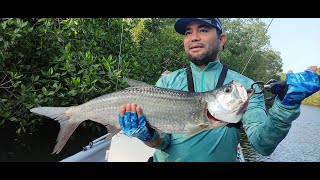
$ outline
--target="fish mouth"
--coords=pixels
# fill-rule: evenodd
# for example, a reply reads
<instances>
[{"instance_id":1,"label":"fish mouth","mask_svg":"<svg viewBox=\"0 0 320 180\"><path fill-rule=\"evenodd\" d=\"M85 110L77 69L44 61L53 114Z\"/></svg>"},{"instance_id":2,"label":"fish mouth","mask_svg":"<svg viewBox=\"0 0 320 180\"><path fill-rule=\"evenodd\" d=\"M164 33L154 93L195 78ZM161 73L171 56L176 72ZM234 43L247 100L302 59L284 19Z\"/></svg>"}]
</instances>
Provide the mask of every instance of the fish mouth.
<instances>
[{"instance_id":1,"label":"fish mouth","mask_svg":"<svg viewBox=\"0 0 320 180\"><path fill-rule=\"evenodd\" d=\"M255 92L255 90L251 88L252 89L248 89L246 90L247 94L247 99L242 105L239 109L237 113L237 115L240 114L244 113L248 105L250 98Z\"/></svg>"},{"instance_id":2,"label":"fish mouth","mask_svg":"<svg viewBox=\"0 0 320 180\"><path fill-rule=\"evenodd\" d=\"M208 109L206 110L207 114L206 112L207 116L207 117L209 120L216 121L222 121L218 119L217 119L211 115Z\"/></svg>"}]
</instances>

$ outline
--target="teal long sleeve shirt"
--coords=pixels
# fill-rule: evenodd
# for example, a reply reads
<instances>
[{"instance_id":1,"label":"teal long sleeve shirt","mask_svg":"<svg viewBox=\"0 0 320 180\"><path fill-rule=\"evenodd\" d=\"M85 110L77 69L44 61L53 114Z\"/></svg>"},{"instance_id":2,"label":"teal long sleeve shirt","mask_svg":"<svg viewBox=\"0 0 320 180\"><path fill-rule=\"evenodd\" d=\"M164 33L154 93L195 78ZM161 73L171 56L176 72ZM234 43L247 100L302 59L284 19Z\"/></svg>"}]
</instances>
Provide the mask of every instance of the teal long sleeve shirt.
<instances>
[{"instance_id":1,"label":"teal long sleeve shirt","mask_svg":"<svg viewBox=\"0 0 320 180\"><path fill-rule=\"evenodd\" d=\"M182 134L165 134L163 137L167 145L157 149L154 154L154 162L176 162L180 161L187 162L229 162L236 161L237 150L237 146L240 140L240 129L233 127L222 126L218 128L207 130L192 136L185 136ZM296 119L300 113L300 106L294 106L294 107L282 105L277 98L268 113L266 111L265 103L263 94L256 94L251 97L246 111L241 120L250 143L257 152L263 155L270 155L281 141L285 138L291 126L292 121ZM203 92L215 89L219 76L222 70L222 65L219 59L213 62L210 62L204 70L192 63L190 63L192 71L194 83L195 92ZM179 69L161 78L157 81L156 86L161 87L174 89L188 91L188 86L185 69ZM229 69L225 79L224 84L234 80L240 83L248 89L254 81L236 72Z\"/></svg>"}]
</instances>

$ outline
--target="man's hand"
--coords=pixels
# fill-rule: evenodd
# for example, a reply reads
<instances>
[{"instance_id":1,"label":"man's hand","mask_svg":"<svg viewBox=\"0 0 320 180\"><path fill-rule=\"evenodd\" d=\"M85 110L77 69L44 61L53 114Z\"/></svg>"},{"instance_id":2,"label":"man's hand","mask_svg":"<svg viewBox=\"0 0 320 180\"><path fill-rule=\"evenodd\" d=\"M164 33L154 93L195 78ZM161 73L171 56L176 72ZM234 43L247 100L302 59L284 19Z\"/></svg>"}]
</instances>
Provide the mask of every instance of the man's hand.
<instances>
[{"instance_id":1,"label":"man's hand","mask_svg":"<svg viewBox=\"0 0 320 180\"><path fill-rule=\"evenodd\" d=\"M299 73L289 73L286 75L286 79L288 86L288 90L282 101L282 104L290 106L293 106L300 105L303 100L313 94L320 90L319 79L318 75L315 72L317 68L318 67L314 66L309 69L303 72Z\"/></svg>"},{"instance_id":2,"label":"man's hand","mask_svg":"<svg viewBox=\"0 0 320 180\"><path fill-rule=\"evenodd\" d=\"M120 113L118 116L119 123L122 130L125 135L135 137L143 141L148 141L146 142L153 141L155 138L157 133L154 129L152 133L147 127L146 121L141 108L139 107L134 103L129 103L120 107Z\"/></svg>"}]
</instances>

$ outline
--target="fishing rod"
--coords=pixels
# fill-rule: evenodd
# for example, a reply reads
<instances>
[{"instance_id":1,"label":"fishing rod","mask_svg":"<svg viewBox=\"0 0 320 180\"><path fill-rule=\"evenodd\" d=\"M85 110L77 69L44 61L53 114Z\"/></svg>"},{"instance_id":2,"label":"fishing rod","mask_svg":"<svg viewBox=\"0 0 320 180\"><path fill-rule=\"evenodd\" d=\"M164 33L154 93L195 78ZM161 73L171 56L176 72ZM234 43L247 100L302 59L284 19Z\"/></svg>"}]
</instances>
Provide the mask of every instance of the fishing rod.
<instances>
[{"instance_id":1,"label":"fishing rod","mask_svg":"<svg viewBox=\"0 0 320 180\"><path fill-rule=\"evenodd\" d=\"M108 133L102 136L97 139L94 140L90 142L87 146L83 147L83 151L85 151L104 142L105 142L105 138L111 133Z\"/></svg>"}]
</instances>

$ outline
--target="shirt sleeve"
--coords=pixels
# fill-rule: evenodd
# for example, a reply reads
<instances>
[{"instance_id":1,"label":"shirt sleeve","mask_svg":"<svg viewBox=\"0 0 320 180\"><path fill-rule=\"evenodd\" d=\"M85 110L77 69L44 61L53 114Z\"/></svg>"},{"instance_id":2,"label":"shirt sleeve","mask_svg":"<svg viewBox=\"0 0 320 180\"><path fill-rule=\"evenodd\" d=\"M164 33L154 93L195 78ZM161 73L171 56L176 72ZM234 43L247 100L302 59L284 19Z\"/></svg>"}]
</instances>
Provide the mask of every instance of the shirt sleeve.
<instances>
[{"instance_id":1,"label":"shirt sleeve","mask_svg":"<svg viewBox=\"0 0 320 180\"><path fill-rule=\"evenodd\" d=\"M257 94L252 97L245 113L242 119L243 126L248 137L248 139L253 148L259 153L266 156L271 154L275 149L280 142L285 138L289 131L291 127L292 122L300 115L300 106L286 106L281 104L279 99L276 97L272 106L267 113L265 107L265 103L263 94Z\"/></svg>"}]
</instances>

